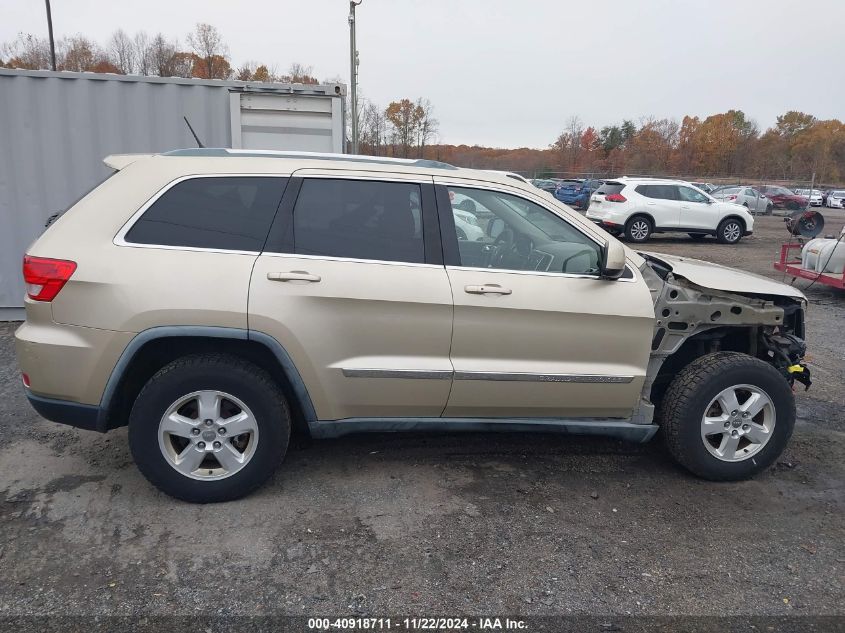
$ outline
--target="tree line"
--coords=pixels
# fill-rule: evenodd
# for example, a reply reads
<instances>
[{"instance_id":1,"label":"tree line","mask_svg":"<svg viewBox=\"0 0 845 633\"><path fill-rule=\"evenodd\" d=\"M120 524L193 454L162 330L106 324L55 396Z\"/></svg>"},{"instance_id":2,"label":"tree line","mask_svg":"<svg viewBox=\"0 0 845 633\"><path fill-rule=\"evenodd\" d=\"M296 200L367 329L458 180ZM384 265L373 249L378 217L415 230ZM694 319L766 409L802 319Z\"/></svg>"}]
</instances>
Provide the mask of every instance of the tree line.
<instances>
[{"instance_id":1,"label":"tree line","mask_svg":"<svg viewBox=\"0 0 845 633\"><path fill-rule=\"evenodd\" d=\"M185 46L176 38L160 32L152 35L142 30L132 35L121 29L116 30L104 45L80 34L56 40L57 71L90 72L169 77L213 79L233 79L248 81L314 84L320 83L312 74L312 67L295 62L291 64L286 73L277 72L276 65L249 61L236 68L232 66L229 50L223 36L215 26L199 22L185 38ZM51 70L51 55L48 39L21 32L15 40L0 44L0 67L34 70Z\"/></svg>"},{"instance_id":2,"label":"tree line","mask_svg":"<svg viewBox=\"0 0 845 633\"><path fill-rule=\"evenodd\" d=\"M778 117L775 125L764 131L739 109L704 117L686 116L681 119L646 117L636 122L630 119L599 128L585 124L578 115L567 119L561 132L546 149L508 149L438 143L439 126L430 100L401 98L383 107L361 97L358 110L359 152L365 154L441 160L461 166L518 171L527 175L584 174L604 175L639 174L703 178L740 177L758 180L808 181L814 172L821 183L840 184L845 182L845 124L836 119L820 120L808 113L789 111ZM225 39L216 27L201 22L186 36L184 47L178 39L159 32L154 35L141 31L132 35L118 28L103 46L81 34L57 40L57 66L58 70L212 79L235 79L244 81L318 84L311 67L295 61L283 74L272 64L248 61L234 69ZM15 40L0 45L0 67L42 70L51 68L49 42L31 34L20 34ZM336 76L325 83L341 82Z\"/></svg>"},{"instance_id":3,"label":"tree line","mask_svg":"<svg viewBox=\"0 0 845 633\"><path fill-rule=\"evenodd\" d=\"M759 126L739 109L702 118L686 115L682 120L645 118L637 124L630 120L598 129L584 125L579 117L571 117L562 132L551 145L547 159L554 170L618 174L693 175L700 178L742 176L754 179L809 180L814 172L819 182L841 183L845 177L845 124L838 120L820 120L810 114L791 110L777 117L775 125L761 133Z\"/></svg>"}]
</instances>

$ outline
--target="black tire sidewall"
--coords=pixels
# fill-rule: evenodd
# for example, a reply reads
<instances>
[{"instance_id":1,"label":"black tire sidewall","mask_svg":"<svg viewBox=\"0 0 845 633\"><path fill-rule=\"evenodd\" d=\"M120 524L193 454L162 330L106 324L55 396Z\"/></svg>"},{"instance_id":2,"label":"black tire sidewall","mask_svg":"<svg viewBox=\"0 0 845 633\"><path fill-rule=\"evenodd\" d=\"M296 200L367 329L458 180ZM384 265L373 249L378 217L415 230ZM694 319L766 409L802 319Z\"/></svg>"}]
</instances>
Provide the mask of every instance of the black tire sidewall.
<instances>
[{"instance_id":1,"label":"black tire sidewall","mask_svg":"<svg viewBox=\"0 0 845 633\"><path fill-rule=\"evenodd\" d=\"M783 451L793 432L795 417L795 404L790 385L776 370L760 361L760 364L743 364L712 375L694 392L688 396L688 402L681 412L683 420L678 427L679 446L684 456L683 464L693 472L708 479L725 480L738 480L745 479L763 470L772 464ZM740 462L728 462L720 460L708 452L701 437L700 425L705 409L716 395L726 388L742 384L748 384L758 387L767 393L775 407L775 424L772 437L758 453Z\"/></svg>"},{"instance_id":2,"label":"black tire sidewall","mask_svg":"<svg viewBox=\"0 0 845 633\"><path fill-rule=\"evenodd\" d=\"M202 503L230 500L244 496L262 484L273 472L286 452L290 434L290 423L286 407L278 398L280 392L269 387L266 374L256 381L256 373L263 371L241 364L205 363L198 361L168 371L162 370L147 383L134 404L129 421L129 444L135 462L144 475L156 486L167 494L183 500ZM214 389L236 397L249 407L255 417L258 428L258 442L255 453L246 466L233 475L224 479L208 481L195 480L181 474L165 460L158 443L158 428L161 417L170 405L187 394L205 389Z\"/></svg>"},{"instance_id":3,"label":"black tire sidewall","mask_svg":"<svg viewBox=\"0 0 845 633\"><path fill-rule=\"evenodd\" d=\"M742 239L742 233L744 229L741 221L734 218L727 218L721 221L717 229L717 237L720 242L727 244L736 244ZM729 240L725 235L725 231L728 225L733 223L737 224L740 230L739 235L736 240Z\"/></svg>"},{"instance_id":4,"label":"black tire sidewall","mask_svg":"<svg viewBox=\"0 0 845 633\"><path fill-rule=\"evenodd\" d=\"M627 241L635 243L645 243L651 236L654 229L653 224L647 217L640 215L635 215L626 222L624 233ZM636 239L631 236L631 229L632 225L639 220L645 221L648 225L649 229L648 233L644 239Z\"/></svg>"}]
</instances>

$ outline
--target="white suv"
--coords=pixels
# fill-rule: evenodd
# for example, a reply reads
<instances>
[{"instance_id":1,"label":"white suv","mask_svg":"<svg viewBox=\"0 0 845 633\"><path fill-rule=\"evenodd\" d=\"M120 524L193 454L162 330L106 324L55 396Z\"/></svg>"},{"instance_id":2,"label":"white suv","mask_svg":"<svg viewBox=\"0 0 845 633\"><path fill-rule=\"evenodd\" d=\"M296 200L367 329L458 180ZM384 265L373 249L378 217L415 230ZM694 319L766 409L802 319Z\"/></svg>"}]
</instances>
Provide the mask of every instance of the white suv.
<instances>
[{"instance_id":1,"label":"white suv","mask_svg":"<svg viewBox=\"0 0 845 633\"><path fill-rule=\"evenodd\" d=\"M722 243L733 244L753 232L753 217L745 207L733 203L720 201L689 183L681 181L625 177L607 181L592 195L590 208L585 216L613 234L623 234L630 242L646 242L653 233L671 232L684 232L696 239L701 239L708 235L713 235Z\"/></svg>"}]
</instances>

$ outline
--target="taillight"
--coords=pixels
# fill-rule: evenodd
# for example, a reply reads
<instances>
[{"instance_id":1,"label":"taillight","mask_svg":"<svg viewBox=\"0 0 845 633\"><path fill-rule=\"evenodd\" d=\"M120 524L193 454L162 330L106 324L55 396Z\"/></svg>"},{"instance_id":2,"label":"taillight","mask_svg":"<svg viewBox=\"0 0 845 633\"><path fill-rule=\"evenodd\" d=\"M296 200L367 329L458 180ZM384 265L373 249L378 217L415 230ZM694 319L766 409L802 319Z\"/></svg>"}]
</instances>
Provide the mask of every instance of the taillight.
<instances>
[{"instance_id":1,"label":"taillight","mask_svg":"<svg viewBox=\"0 0 845 633\"><path fill-rule=\"evenodd\" d=\"M625 202L628 200L624 196L618 193L614 193L606 196L605 200L609 202Z\"/></svg>"},{"instance_id":2,"label":"taillight","mask_svg":"<svg viewBox=\"0 0 845 633\"><path fill-rule=\"evenodd\" d=\"M728 195L728 200L730 200L732 201L737 199L737 196L735 195L730 195L729 197Z\"/></svg>"},{"instance_id":3,"label":"taillight","mask_svg":"<svg viewBox=\"0 0 845 633\"><path fill-rule=\"evenodd\" d=\"M38 301L52 301L75 271L77 266L74 261L29 256L25 254L23 262L23 275L28 296L32 299Z\"/></svg>"},{"instance_id":4,"label":"taillight","mask_svg":"<svg viewBox=\"0 0 845 633\"><path fill-rule=\"evenodd\" d=\"M22 381L24 385L26 388L30 388L31 385L29 376L25 373L22 373Z\"/></svg>"}]
</instances>

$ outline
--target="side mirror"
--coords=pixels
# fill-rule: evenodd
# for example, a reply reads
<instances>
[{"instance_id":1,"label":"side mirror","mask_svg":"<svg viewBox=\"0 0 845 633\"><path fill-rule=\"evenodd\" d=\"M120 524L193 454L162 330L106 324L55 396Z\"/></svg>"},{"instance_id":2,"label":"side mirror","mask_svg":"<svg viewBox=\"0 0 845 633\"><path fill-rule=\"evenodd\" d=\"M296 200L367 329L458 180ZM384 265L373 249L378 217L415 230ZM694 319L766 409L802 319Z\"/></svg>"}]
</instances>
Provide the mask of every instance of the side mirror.
<instances>
[{"instance_id":1,"label":"side mirror","mask_svg":"<svg viewBox=\"0 0 845 633\"><path fill-rule=\"evenodd\" d=\"M618 279L623 275L626 262L626 255L625 248L620 242L615 239L610 239L602 249L601 264L601 277L607 279Z\"/></svg>"}]
</instances>

